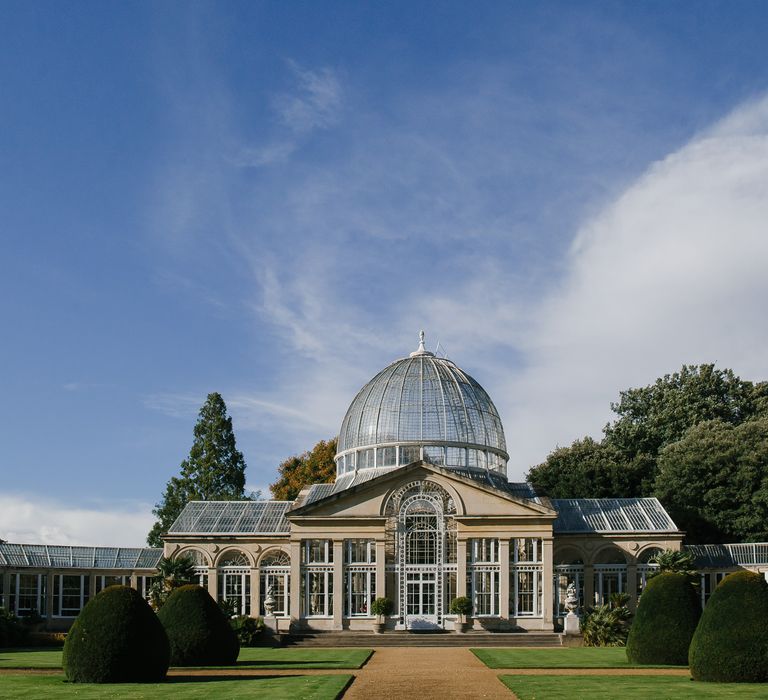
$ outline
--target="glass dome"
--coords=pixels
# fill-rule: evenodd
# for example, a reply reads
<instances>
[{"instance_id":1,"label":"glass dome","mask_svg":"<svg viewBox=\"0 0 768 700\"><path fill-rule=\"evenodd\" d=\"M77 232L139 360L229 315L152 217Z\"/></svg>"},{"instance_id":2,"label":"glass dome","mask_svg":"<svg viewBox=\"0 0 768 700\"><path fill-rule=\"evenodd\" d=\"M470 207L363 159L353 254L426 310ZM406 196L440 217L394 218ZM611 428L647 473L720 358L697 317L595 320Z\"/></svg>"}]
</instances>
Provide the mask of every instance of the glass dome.
<instances>
[{"instance_id":1,"label":"glass dome","mask_svg":"<svg viewBox=\"0 0 768 700\"><path fill-rule=\"evenodd\" d=\"M470 376L448 359L438 357L425 349L422 332L419 349L408 357L397 360L381 371L360 390L347 411L340 430L336 459L337 479L366 470L386 471L421 459L442 466L469 472L505 474L508 457L502 425L497 409L484 389Z\"/></svg>"}]
</instances>

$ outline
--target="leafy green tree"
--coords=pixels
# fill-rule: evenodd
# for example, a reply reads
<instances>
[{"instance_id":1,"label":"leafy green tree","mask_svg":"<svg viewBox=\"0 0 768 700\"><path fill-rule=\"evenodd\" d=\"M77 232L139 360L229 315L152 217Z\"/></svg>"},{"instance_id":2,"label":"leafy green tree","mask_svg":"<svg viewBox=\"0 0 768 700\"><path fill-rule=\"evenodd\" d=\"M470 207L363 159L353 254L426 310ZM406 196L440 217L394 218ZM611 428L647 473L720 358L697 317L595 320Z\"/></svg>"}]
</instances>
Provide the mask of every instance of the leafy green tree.
<instances>
[{"instance_id":1,"label":"leafy green tree","mask_svg":"<svg viewBox=\"0 0 768 700\"><path fill-rule=\"evenodd\" d=\"M690 429L681 440L668 446L661 451L656 487L656 493L680 528L686 530L691 541L717 542L738 541L765 541L768 537L768 418L734 425L718 420L708 421Z\"/></svg>"},{"instance_id":2,"label":"leafy green tree","mask_svg":"<svg viewBox=\"0 0 768 700\"><path fill-rule=\"evenodd\" d=\"M294 500L304 486L316 483L329 483L334 481L336 473L336 466L334 460L337 448L337 440L334 438L327 441L321 441L316 444L311 451L287 459L278 467L279 477L277 481L270 485L270 490L274 498L280 500Z\"/></svg>"},{"instance_id":3,"label":"leafy green tree","mask_svg":"<svg viewBox=\"0 0 768 700\"><path fill-rule=\"evenodd\" d=\"M242 453L237 450L231 419L227 414L226 404L219 393L210 393L200 411L198 420L194 428L194 439L188 458L181 463L180 476L171 478L167 485L161 501L152 512L158 518L147 537L149 546L162 546L161 534L167 531L188 502L194 500L241 500L245 498L245 474L246 464Z\"/></svg>"},{"instance_id":4,"label":"leafy green tree","mask_svg":"<svg viewBox=\"0 0 768 700\"><path fill-rule=\"evenodd\" d=\"M545 462L531 469L527 478L552 497L630 497L655 495L657 467L660 452L667 446L681 440L690 428L708 420L718 420L731 425L738 425L761 417L768 418L768 382L755 383L741 379L729 369L717 369L713 364L683 365L680 371L660 378L649 386L622 391L618 402L610 405L618 418L604 427L604 438L599 442L586 438L574 442L570 447L558 448L550 454Z\"/></svg>"},{"instance_id":5,"label":"leafy green tree","mask_svg":"<svg viewBox=\"0 0 768 700\"><path fill-rule=\"evenodd\" d=\"M606 440L628 459L640 453L655 455L665 446L681 439L688 429L704 421L717 420L736 425L763 415L768 416L768 382L756 384L741 379L730 369L716 369L714 364L684 365L680 371L660 378L650 386L622 391L618 402L610 406L619 418L604 428Z\"/></svg>"},{"instance_id":6,"label":"leafy green tree","mask_svg":"<svg viewBox=\"0 0 768 700\"><path fill-rule=\"evenodd\" d=\"M628 463L624 461L621 454L612 447L596 441L589 437L574 442L570 447L558 448L551 453L545 462L531 469L528 474L528 481L553 498L586 498L627 497L634 496L641 488L641 483L648 466L648 460L642 457L637 457Z\"/></svg>"}]
</instances>

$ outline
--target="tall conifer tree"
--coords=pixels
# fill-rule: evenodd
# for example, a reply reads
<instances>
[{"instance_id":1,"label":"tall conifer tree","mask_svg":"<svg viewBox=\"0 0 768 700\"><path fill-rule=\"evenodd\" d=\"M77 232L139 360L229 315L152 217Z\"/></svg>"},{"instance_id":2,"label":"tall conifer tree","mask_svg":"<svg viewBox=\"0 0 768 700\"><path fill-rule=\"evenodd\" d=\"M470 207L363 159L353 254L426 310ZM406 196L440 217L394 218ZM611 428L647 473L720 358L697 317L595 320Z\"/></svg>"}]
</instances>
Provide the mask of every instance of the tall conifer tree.
<instances>
[{"instance_id":1,"label":"tall conifer tree","mask_svg":"<svg viewBox=\"0 0 768 700\"><path fill-rule=\"evenodd\" d=\"M152 510L157 520L148 535L147 541L150 546L162 547L161 533L166 532L190 500L241 500L245 498L245 472L246 464L242 453L237 450L231 419L227 414L225 402L219 393L210 393L200 411L198 420L194 428L194 440L188 458L181 463L180 476L169 479L161 502Z\"/></svg>"}]
</instances>

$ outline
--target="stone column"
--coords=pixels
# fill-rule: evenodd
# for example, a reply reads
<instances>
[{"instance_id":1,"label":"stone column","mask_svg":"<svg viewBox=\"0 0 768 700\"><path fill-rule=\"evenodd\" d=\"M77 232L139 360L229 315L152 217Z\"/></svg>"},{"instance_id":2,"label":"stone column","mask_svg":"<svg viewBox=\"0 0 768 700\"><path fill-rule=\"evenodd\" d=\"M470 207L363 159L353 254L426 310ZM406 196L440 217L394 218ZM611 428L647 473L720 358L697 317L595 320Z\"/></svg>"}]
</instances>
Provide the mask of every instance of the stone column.
<instances>
[{"instance_id":1,"label":"stone column","mask_svg":"<svg viewBox=\"0 0 768 700\"><path fill-rule=\"evenodd\" d=\"M250 616L255 618L260 616L262 613L259 608L260 604L260 577L258 568L252 567L250 570Z\"/></svg>"},{"instance_id":2,"label":"stone column","mask_svg":"<svg viewBox=\"0 0 768 700\"><path fill-rule=\"evenodd\" d=\"M542 541L543 550L542 557L542 606L543 624L545 629L549 630L553 629L554 624L553 597L554 599L553 584L554 571L553 558L553 540L545 537Z\"/></svg>"},{"instance_id":3,"label":"stone column","mask_svg":"<svg viewBox=\"0 0 768 700\"><path fill-rule=\"evenodd\" d=\"M583 582L583 587L584 607L590 607L595 605L594 593L595 595L594 586L594 568L592 564L588 564L584 563Z\"/></svg>"},{"instance_id":4,"label":"stone column","mask_svg":"<svg viewBox=\"0 0 768 700\"><path fill-rule=\"evenodd\" d=\"M376 569L375 577L376 597L387 597L386 584L386 542L377 540L375 543Z\"/></svg>"},{"instance_id":5,"label":"stone column","mask_svg":"<svg viewBox=\"0 0 768 700\"><path fill-rule=\"evenodd\" d=\"M339 540L333 539L333 630L343 630L344 590L344 557L343 540Z\"/></svg>"},{"instance_id":6,"label":"stone column","mask_svg":"<svg viewBox=\"0 0 768 700\"><path fill-rule=\"evenodd\" d=\"M637 602L638 578L637 563L631 563L627 565L626 578L626 591L630 596L628 604L629 609L634 612L636 610Z\"/></svg>"},{"instance_id":7,"label":"stone column","mask_svg":"<svg viewBox=\"0 0 768 700\"><path fill-rule=\"evenodd\" d=\"M510 565L510 542L509 538L499 539L499 553L500 575L499 598L499 614L502 620L508 620L510 616L509 599Z\"/></svg>"},{"instance_id":8,"label":"stone column","mask_svg":"<svg viewBox=\"0 0 768 700\"><path fill-rule=\"evenodd\" d=\"M291 560L290 579L290 589L289 596L290 604L289 609L292 628L298 623L302 616L301 603L301 540L295 540L290 542L290 556Z\"/></svg>"},{"instance_id":9,"label":"stone column","mask_svg":"<svg viewBox=\"0 0 768 700\"><path fill-rule=\"evenodd\" d=\"M88 598L89 600L96 595L96 574L91 573L88 577Z\"/></svg>"},{"instance_id":10,"label":"stone column","mask_svg":"<svg viewBox=\"0 0 768 700\"><path fill-rule=\"evenodd\" d=\"M53 613L53 599L54 575L52 572L48 572L46 576L46 616L45 614L46 622L46 628L50 629Z\"/></svg>"},{"instance_id":11,"label":"stone column","mask_svg":"<svg viewBox=\"0 0 768 700\"><path fill-rule=\"evenodd\" d=\"M457 572L456 593L457 597L462 597L468 595L466 583L467 575L467 539L457 539Z\"/></svg>"},{"instance_id":12,"label":"stone column","mask_svg":"<svg viewBox=\"0 0 768 700\"><path fill-rule=\"evenodd\" d=\"M214 567L208 567L208 591L211 596L214 600L218 602L218 582L217 569Z\"/></svg>"}]
</instances>

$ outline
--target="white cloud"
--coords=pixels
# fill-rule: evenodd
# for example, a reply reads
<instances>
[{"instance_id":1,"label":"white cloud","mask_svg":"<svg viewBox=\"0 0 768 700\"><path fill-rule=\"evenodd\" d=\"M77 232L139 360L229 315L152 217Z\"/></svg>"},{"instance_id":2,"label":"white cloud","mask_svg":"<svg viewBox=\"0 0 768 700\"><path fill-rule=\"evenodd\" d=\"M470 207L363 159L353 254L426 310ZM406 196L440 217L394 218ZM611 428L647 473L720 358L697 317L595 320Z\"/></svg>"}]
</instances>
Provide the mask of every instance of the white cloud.
<instances>
[{"instance_id":1,"label":"white cloud","mask_svg":"<svg viewBox=\"0 0 768 700\"><path fill-rule=\"evenodd\" d=\"M758 380L768 378L768 325L765 314L768 292L768 99L744 106L676 152L652 166L614 202L580 228L573 244L566 277L557 290L533 308L524 335L512 341L523 352L525 369L507 381L502 395L494 395L503 412L513 464L521 470L541 460L557 444L566 444L584 434L596 435L611 416L609 405L623 388L644 385L686 363L717 362L720 367L731 367L745 378Z\"/></svg>"},{"instance_id":2,"label":"white cloud","mask_svg":"<svg viewBox=\"0 0 768 700\"><path fill-rule=\"evenodd\" d=\"M150 506L106 502L102 505L86 507L82 506L74 507L51 499L22 495L2 495L0 499L0 538L16 543L109 546L145 546L146 536L154 521Z\"/></svg>"}]
</instances>

